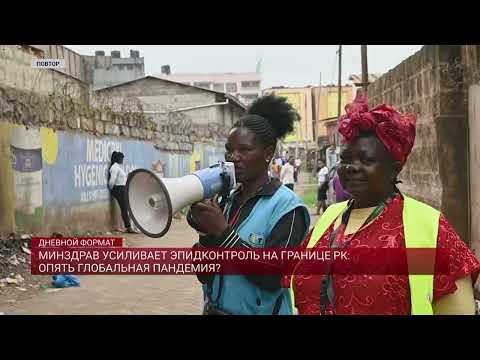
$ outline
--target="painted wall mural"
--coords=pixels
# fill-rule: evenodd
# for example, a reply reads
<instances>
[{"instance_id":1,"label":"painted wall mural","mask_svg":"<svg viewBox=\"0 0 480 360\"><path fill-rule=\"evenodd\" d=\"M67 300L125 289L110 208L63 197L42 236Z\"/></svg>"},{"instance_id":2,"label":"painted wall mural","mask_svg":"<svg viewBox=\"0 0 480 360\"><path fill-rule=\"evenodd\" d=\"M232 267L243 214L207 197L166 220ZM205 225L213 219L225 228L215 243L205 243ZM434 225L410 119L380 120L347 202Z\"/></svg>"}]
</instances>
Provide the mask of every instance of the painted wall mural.
<instances>
[{"instance_id":1,"label":"painted wall mural","mask_svg":"<svg viewBox=\"0 0 480 360\"><path fill-rule=\"evenodd\" d=\"M43 170L42 161L42 141L41 134L39 129L28 129L22 126L16 126L11 129L10 145L11 151L11 160L13 172L13 185L15 197L15 219L16 223L19 228L28 228L30 224L35 227L40 227L43 219L43 183L42 174Z\"/></svg>"},{"instance_id":2,"label":"painted wall mural","mask_svg":"<svg viewBox=\"0 0 480 360\"><path fill-rule=\"evenodd\" d=\"M0 197L1 205L4 210L0 219L0 231L12 230L12 219L17 230L32 231L41 229L43 223L53 221L45 218L47 208L57 208L80 207L84 205L110 202L110 196L107 184L111 152L120 151L125 154L123 168L126 174L138 168L146 168L163 177L177 177L186 175L194 171L224 160L224 144L194 144L193 154L175 154L156 149L153 143L138 140L110 137L97 137L81 133L57 131L47 128L27 128L23 126L7 123L0 123L0 186Z\"/></svg>"}]
</instances>

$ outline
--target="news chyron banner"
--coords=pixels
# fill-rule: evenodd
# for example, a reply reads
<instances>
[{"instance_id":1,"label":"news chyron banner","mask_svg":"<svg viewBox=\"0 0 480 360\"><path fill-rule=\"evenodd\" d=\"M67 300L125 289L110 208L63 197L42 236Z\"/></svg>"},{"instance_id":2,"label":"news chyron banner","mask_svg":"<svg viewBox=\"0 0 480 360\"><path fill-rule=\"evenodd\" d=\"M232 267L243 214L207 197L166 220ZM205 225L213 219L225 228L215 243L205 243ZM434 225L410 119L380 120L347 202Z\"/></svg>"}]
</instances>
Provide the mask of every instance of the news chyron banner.
<instances>
[{"instance_id":1,"label":"news chyron banner","mask_svg":"<svg viewBox=\"0 0 480 360\"><path fill-rule=\"evenodd\" d=\"M120 275L145 274L168 275L220 274L233 275L306 275L337 274L368 275L449 274L450 249L360 248L340 249L317 248L309 249L293 248L285 249L277 248L267 249L245 248L133 248L123 247L121 238L75 238L33 238L31 247L32 257L32 274L37 275L68 274L87 275Z\"/></svg>"}]
</instances>

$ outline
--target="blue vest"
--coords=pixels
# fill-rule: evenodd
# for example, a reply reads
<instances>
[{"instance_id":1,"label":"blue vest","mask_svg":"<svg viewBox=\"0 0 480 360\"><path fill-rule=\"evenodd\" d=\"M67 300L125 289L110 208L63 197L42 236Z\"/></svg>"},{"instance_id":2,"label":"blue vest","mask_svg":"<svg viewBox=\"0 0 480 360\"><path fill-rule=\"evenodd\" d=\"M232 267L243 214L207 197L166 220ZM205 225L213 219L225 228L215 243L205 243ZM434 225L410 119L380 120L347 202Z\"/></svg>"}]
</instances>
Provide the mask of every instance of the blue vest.
<instances>
[{"instance_id":1,"label":"blue vest","mask_svg":"<svg viewBox=\"0 0 480 360\"><path fill-rule=\"evenodd\" d=\"M292 315L293 309L289 289L281 288L274 292L264 290L257 286L242 275L224 275L222 290L219 297L220 274L213 278L211 298L216 306L233 314L237 315L272 315L277 301L282 296L281 304L278 315ZM264 248L266 240L279 220L285 215L296 208L301 208L304 212L306 225L305 237L309 229L310 219L307 209L293 191L285 186L280 186L272 196L263 196L259 199L246 219L237 227L237 232L241 239L247 242L252 246L258 248ZM203 285L204 300L207 296L207 286Z\"/></svg>"}]
</instances>

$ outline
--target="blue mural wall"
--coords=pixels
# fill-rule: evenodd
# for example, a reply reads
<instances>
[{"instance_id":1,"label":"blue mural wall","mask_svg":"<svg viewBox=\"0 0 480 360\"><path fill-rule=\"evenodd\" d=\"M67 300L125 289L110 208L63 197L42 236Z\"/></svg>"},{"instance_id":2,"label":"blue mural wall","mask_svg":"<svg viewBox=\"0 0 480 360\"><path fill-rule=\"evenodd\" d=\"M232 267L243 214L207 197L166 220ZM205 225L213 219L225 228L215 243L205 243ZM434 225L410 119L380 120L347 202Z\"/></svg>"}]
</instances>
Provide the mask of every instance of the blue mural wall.
<instances>
[{"instance_id":1,"label":"blue mural wall","mask_svg":"<svg viewBox=\"0 0 480 360\"><path fill-rule=\"evenodd\" d=\"M125 154L123 169L128 173L138 168L146 168L166 177L178 177L190 173L191 154L174 154L163 151L157 150L151 142L108 137L99 138L83 134L58 132L58 154L55 162L50 164L44 161L43 168L43 184L44 206L55 205L71 205L103 201L108 201L110 198L107 185L107 176L111 153L119 150Z\"/></svg>"}]
</instances>

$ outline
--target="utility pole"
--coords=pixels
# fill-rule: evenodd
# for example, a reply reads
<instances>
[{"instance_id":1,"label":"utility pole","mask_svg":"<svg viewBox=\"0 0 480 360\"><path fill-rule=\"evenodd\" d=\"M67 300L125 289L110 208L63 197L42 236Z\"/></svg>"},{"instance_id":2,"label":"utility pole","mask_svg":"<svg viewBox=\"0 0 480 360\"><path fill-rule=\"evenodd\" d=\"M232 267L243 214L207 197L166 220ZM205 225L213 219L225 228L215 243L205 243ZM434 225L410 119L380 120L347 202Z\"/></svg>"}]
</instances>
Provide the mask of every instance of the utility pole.
<instances>
[{"instance_id":1,"label":"utility pole","mask_svg":"<svg viewBox=\"0 0 480 360\"><path fill-rule=\"evenodd\" d=\"M340 119L341 113L342 85L342 45L339 45L338 54L339 58L338 69L338 119ZM335 145L339 145L337 143L337 133L335 133Z\"/></svg>"},{"instance_id":2,"label":"utility pole","mask_svg":"<svg viewBox=\"0 0 480 360\"><path fill-rule=\"evenodd\" d=\"M363 94L367 94L368 87L369 83L368 69L367 52L367 45L361 45L361 52L362 72L362 80Z\"/></svg>"},{"instance_id":3,"label":"utility pole","mask_svg":"<svg viewBox=\"0 0 480 360\"><path fill-rule=\"evenodd\" d=\"M316 107L316 119L314 119L314 140L315 144L314 149L314 163L312 167L312 175L315 177L317 165L318 163L318 154L320 150L318 143L318 135L316 130L317 130L320 125L320 116L321 104L320 106L322 91L322 74L320 71L319 84L319 89Z\"/></svg>"},{"instance_id":4,"label":"utility pole","mask_svg":"<svg viewBox=\"0 0 480 360\"><path fill-rule=\"evenodd\" d=\"M341 111L341 102L342 82L342 45L339 45L338 56L339 56L338 71L338 116L340 119Z\"/></svg>"},{"instance_id":5,"label":"utility pole","mask_svg":"<svg viewBox=\"0 0 480 360\"><path fill-rule=\"evenodd\" d=\"M317 132L318 122L320 118L319 115L320 106L321 90L321 84L322 80L321 79L322 75L320 71L319 89L319 93L318 98L317 96L315 100L316 106L316 108L314 112L315 116L312 120L312 133L314 142L317 142Z\"/></svg>"}]
</instances>

